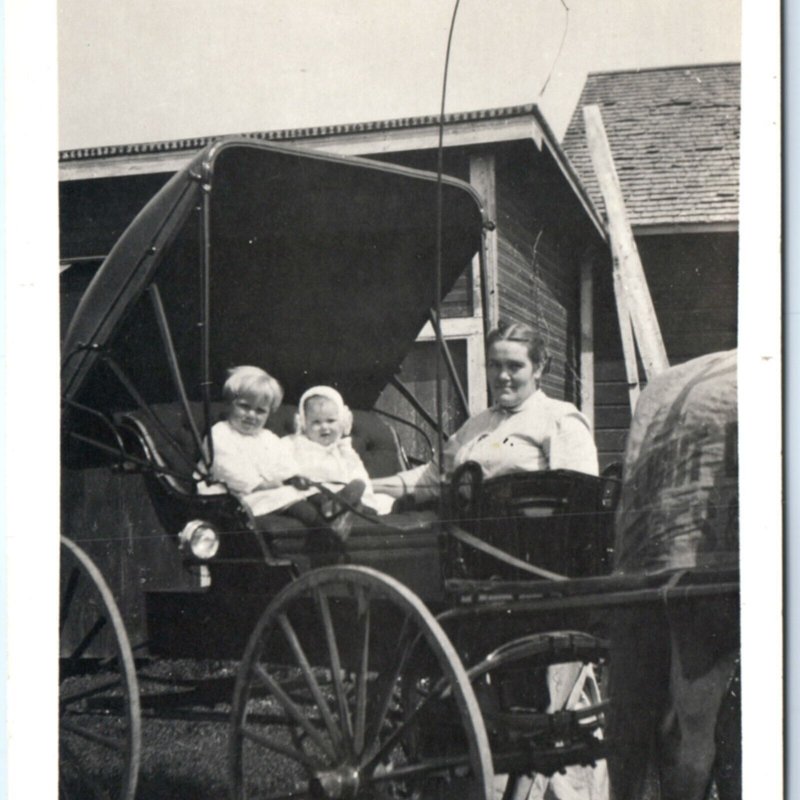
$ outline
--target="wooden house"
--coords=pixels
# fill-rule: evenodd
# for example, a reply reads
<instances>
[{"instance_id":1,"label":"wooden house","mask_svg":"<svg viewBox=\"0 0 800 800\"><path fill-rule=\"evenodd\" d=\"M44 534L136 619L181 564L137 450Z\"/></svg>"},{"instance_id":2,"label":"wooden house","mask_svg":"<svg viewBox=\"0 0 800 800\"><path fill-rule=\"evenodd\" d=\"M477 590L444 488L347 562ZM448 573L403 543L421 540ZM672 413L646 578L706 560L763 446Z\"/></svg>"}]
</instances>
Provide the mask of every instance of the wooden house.
<instances>
[{"instance_id":1,"label":"wooden house","mask_svg":"<svg viewBox=\"0 0 800 800\"><path fill-rule=\"evenodd\" d=\"M627 210L671 365L706 353L733 348L737 342L738 220L740 97L740 64L710 64L706 65L590 74L562 145L596 207L605 210L586 143L582 110L583 105L599 105L618 173ZM631 418L610 269L603 265L595 271L594 333L595 429L602 464L619 459Z\"/></svg>"}]
</instances>

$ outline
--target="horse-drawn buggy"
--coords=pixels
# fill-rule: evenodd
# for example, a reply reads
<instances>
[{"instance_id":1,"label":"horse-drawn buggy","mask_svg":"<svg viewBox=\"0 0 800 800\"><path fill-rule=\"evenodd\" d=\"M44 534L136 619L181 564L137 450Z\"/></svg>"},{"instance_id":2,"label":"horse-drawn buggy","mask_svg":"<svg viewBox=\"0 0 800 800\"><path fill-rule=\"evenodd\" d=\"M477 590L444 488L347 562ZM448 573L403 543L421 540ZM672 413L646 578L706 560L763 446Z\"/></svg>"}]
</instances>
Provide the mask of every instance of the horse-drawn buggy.
<instances>
[{"instance_id":1,"label":"horse-drawn buggy","mask_svg":"<svg viewBox=\"0 0 800 800\"><path fill-rule=\"evenodd\" d=\"M434 304L473 260L483 261L485 218L478 195L466 184L403 168L242 140L214 144L168 182L123 234L79 302L63 342L60 796L135 796L144 717L216 719L229 726L229 780L234 797L491 797L496 773L509 776L505 792L511 798L525 775L597 763L613 744L603 732L608 706L601 696L612 608L707 596L736 597L736 573L717 565L611 575L612 521L621 482L563 468L484 478L471 462L450 474L437 503L378 516L359 515L345 544L334 545L287 516L261 527L233 492L203 493L197 489L215 460L210 430L224 410L219 389L226 370L238 364L263 364L282 381L287 401L266 423L278 435L292 432L297 399L311 384L331 384L355 407L351 440L372 478L379 479L410 467L393 421L373 408L397 370ZM170 682L152 666L167 659L236 662L236 672ZM555 663L576 665L562 703L554 706L545 675Z\"/></svg>"}]
</instances>

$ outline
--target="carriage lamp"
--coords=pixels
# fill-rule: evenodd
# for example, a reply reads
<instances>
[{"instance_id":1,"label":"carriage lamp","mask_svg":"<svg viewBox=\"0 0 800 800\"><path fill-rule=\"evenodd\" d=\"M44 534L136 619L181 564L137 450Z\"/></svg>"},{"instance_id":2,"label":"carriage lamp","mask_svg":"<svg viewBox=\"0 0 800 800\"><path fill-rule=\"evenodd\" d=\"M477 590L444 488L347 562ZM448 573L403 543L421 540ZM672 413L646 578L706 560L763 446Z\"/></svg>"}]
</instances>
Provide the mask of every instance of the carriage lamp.
<instances>
[{"instance_id":1,"label":"carriage lamp","mask_svg":"<svg viewBox=\"0 0 800 800\"><path fill-rule=\"evenodd\" d=\"M215 529L207 522L202 520L192 520L186 524L179 534L180 545L182 549L188 547L196 558L206 560L212 558L218 552L220 541L219 536Z\"/></svg>"}]
</instances>

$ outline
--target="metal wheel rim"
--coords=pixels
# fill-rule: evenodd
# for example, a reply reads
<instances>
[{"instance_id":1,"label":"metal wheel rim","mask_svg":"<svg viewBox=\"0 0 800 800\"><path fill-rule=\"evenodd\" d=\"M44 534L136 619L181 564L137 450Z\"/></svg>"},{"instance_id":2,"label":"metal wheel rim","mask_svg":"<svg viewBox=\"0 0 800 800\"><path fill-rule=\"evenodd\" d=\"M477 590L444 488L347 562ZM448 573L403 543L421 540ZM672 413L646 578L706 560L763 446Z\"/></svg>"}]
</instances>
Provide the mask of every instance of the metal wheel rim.
<instances>
[{"instance_id":1,"label":"metal wheel rim","mask_svg":"<svg viewBox=\"0 0 800 800\"><path fill-rule=\"evenodd\" d=\"M119 791L111 794L99 785L92 788L99 796L112 797L116 800L133 800L136 792L141 754L141 718L139 689L134 659L124 623L113 595L101 573L89 556L75 543L67 537L61 536L62 554L65 548L76 561L83 575L87 577L102 603L106 624L110 624L116 651L116 669L119 673L124 702L125 738L121 747L115 742L105 744L70 721L68 708L81 700L77 695L71 698L64 694L65 690L64 681L60 681L59 724L59 797L67 792L61 774L63 761L70 749L62 739L71 734L111 749L124 750ZM61 601L61 627L65 624L69 614L71 599L67 599L67 609L62 596ZM89 784L95 783L90 773L83 774ZM70 756L78 771L77 753Z\"/></svg>"}]
</instances>

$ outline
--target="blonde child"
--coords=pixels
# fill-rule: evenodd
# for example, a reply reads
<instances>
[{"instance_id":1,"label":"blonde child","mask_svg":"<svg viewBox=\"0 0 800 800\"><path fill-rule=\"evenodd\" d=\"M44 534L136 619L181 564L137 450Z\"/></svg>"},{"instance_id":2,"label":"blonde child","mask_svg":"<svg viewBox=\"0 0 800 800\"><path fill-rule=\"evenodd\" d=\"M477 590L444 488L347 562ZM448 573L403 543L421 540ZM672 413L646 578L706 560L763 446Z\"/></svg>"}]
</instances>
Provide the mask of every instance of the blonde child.
<instances>
[{"instance_id":1,"label":"blonde child","mask_svg":"<svg viewBox=\"0 0 800 800\"><path fill-rule=\"evenodd\" d=\"M279 408L283 395L279 382L259 367L241 366L231 369L223 388L223 396L228 405L226 419L215 424L210 431L213 455L209 482L200 485L199 490L206 493L216 491L213 482L224 484L230 492L237 495L253 516L257 527L262 526L264 517L277 512L297 518L308 527L331 530L341 541L346 538L352 523L351 512L345 512L346 506L331 502L323 513L321 506L324 499L301 478L292 443L279 437L264 427L271 413ZM360 482L342 489L338 494L347 504L358 503L364 486Z\"/></svg>"},{"instance_id":2,"label":"blonde child","mask_svg":"<svg viewBox=\"0 0 800 800\"><path fill-rule=\"evenodd\" d=\"M363 510L387 514L393 502L392 498L386 495L377 495L373 492L369 476L361 459L352 446L350 435L352 427L352 413L337 390L327 386L315 386L304 393L300 399L296 421L296 432L285 438L292 443L294 458L301 475L310 481L321 484L332 491L337 491L341 486L357 481L363 482L365 489L362 498Z\"/></svg>"}]
</instances>

